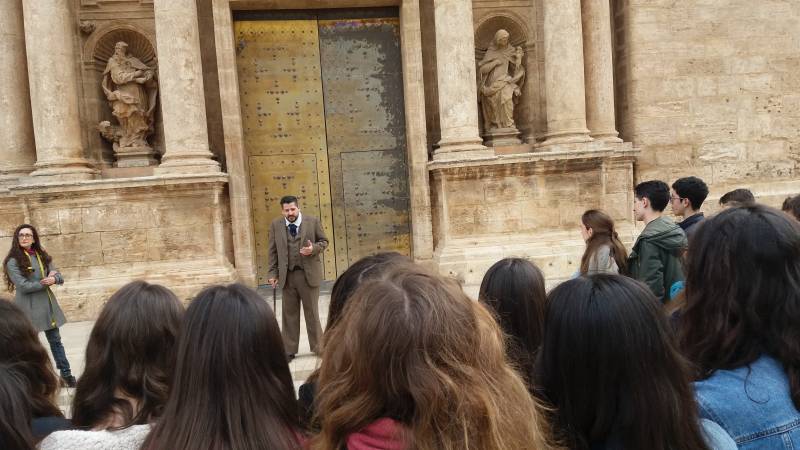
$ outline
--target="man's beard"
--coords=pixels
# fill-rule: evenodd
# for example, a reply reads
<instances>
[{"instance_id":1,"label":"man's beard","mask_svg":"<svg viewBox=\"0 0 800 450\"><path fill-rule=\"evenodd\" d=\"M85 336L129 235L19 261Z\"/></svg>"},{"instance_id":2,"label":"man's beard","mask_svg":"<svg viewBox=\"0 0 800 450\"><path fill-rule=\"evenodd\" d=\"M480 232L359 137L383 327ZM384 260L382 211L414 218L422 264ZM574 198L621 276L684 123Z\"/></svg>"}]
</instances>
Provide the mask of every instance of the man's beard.
<instances>
[{"instance_id":1,"label":"man's beard","mask_svg":"<svg viewBox=\"0 0 800 450\"><path fill-rule=\"evenodd\" d=\"M296 221L297 217L298 216L287 216L287 220L292 223Z\"/></svg>"}]
</instances>

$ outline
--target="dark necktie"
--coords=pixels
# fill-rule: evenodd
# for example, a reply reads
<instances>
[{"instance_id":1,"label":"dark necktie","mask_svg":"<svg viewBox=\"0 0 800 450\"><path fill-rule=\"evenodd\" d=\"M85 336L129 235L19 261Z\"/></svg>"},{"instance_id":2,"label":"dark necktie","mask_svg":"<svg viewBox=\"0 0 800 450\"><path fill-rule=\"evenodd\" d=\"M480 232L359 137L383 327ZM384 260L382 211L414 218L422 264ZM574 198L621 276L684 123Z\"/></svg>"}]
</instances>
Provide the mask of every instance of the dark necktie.
<instances>
[{"instance_id":1,"label":"dark necktie","mask_svg":"<svg viewBox=\"0 0 800 450\"><path fill-rule=\"evenodd\" d=\"M297 233L297 225L293 224L289 224L288 226L290 234L292 238L296 237Z\"/></svg>"}]
</instances>

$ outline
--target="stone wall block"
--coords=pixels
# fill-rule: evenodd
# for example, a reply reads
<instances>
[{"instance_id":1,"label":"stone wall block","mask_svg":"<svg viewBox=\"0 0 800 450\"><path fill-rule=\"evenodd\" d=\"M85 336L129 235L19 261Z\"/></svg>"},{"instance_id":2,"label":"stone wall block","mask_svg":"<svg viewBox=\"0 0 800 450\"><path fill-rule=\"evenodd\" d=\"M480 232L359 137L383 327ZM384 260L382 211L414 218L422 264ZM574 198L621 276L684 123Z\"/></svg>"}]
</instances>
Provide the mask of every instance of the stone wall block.
<instances>
[{"instance_id":1,"label":"stone wall block","mask_svg":"<svg viewBox=\"0 0 800 450\"><path fill-rule=\"evenodd\" d=\"M58 210L58 222L61 233L69 234L83 232L82 223L83 213L81 208L67 208Z\"/></svg>"},{"instance_id":2,"label":"stone wall block","mask_svg":"<svg viewBox=\"0 0 800 450\"><path fill-rule=\"evenodd\" d=\"M83 208L82 213L82 219L84 232L107 231L113 231L137 229L145 229L154 226L155 221L153 209L148 203L133 202L111 205L103 205Z\"/></svg>"},{"instance_id":3,"label":"stone wall block","mask_svg":"<svg viewBox=\"0 0 800 450\"><path fill-rule=\"evenodd\" d=\"M48 236L44 243L49 253L53 256L56 266L60 268L65 267L76 267L98 265L103 264L103 257L100 233L78 233L74 234L60 234Z\"/></svg>"},{"instance_id":4,"label":"stone wall block","mask_svg":"<svg viewBox=\"0 0 800 450\"><path fill-rule=\"evenodd\" d=\"M158 227L173 227L190 226L211 224L213 220L213 208L209 206L204 206L208 204L204 199L196 198L198 199L187 199L181 207L177 208L169 206L161 207L154 209L154 219L153 226Z\"/></svg>"},{"instance_id":5,"label":"stone wall block","mask_svg":"<svg viewBox=\"0 0 800 450\"><path fill-rule=\"evenodd\" d=\"M138 262L147 260L147 230L126 230L124 231L101 232L100 235L104 263L109 264L127 262Z\"/></svg>"},{"instance_id":6,"label":"stone wall block","mask_svg":"<svg viewBox=\"0 0 800 450\"><path fill-rule=\"evenodd\" d=\"M154 228L147 230L148 261L153 261L177 259L189 259L214 255L214 244L209 237L213 235L213 228L211 224L188 227Z\"/></svg>"},{"instance_id":7,"label":"stone wall block","mask_svg":"<svg viewBox=\"0 0 800 450\"><path fill-rule=\"evenodd\" d=\"M20 211L0 211L0 237L11 237L16 227L25 222L24 214Z\"/></svg>"},{"instance_id":8,"label":"stone wall block","mask_svg":"<svg viewBox=\"0 0 800 450\"><path fill-rule=\"evenodd\" d=\"M45 236L59 234L61 233L59 221L59 210L55 208L50 207L48 208L41 208L32 210L30 214L30 224L33 225L41 236Z\"/></svg>"}]
</instances>

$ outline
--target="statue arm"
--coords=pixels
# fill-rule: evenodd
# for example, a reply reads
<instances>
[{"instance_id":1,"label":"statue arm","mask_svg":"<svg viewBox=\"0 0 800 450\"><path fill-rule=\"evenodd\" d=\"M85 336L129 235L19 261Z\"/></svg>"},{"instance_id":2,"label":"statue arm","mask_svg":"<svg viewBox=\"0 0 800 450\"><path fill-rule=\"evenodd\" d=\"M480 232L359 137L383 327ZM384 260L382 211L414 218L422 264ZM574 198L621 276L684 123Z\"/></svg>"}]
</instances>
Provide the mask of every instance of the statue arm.
<instances>
[{"instance_id":1,"label":"statue arm","mask_svg":"<svg viewBox=\"0 0 800 450\"><path fill-rule=\"evenodd\" d=\"M111 67L110 73L111 78L114 83L118 85L123 85L129 83L134 80L137 76L135 71L125 71L120 68L118 64Z\"/></svg>"}]
</instances>

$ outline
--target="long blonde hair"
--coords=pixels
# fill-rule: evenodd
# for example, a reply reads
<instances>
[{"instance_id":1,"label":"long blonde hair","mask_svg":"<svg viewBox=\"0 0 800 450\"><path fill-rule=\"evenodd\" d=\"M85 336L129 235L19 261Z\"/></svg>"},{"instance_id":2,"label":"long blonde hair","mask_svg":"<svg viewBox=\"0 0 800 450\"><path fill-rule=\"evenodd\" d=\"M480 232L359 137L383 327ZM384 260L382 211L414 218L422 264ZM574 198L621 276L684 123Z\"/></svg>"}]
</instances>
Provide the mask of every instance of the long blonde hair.
<instances>
[{"instance_id":1,"label":"long blonde hair","mask_svg":"<svg viewBox=\"0 0 800 450\"><path fill-rule=\"evenodd\" d=\"M469 299L457 284L412 265L402 265L379 278L363 284L346 305L343 319L326 335L319 381L318 414L321 432L312 442L312 448L318 450L338 450L345 446L347 437L382 417L392 418L402 425L402 439L408 449L427 450L481 449L487 450L549 449L544 416L519 376L509 363L504 350L503 336L492 316L482 305Z\"/></svg>"}]
</instances>

